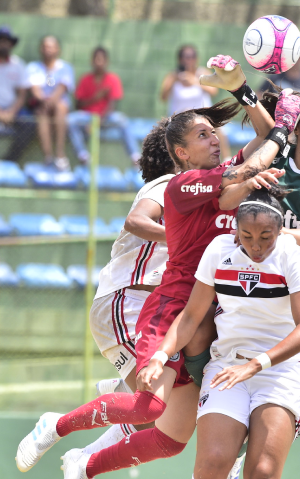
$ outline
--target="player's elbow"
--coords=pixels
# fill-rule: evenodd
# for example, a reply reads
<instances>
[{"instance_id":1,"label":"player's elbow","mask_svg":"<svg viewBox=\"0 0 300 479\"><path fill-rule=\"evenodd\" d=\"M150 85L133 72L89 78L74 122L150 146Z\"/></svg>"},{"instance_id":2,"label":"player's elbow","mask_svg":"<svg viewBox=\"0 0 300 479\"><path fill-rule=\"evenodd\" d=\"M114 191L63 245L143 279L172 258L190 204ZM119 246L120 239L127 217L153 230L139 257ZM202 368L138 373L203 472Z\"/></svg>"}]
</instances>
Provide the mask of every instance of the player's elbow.
<instances>
[{"instance_id":1,"label":"player's elbow","mask_svg":"<svg viewBox=\"0 0 300 479\"><path fill-rule=\"evenodd\" d=\"M124 229L128 232L134 234L137 226L136 218L135 215L133 215L129 214L126 219L124 225Z\"/></svg>"}]
</instances>

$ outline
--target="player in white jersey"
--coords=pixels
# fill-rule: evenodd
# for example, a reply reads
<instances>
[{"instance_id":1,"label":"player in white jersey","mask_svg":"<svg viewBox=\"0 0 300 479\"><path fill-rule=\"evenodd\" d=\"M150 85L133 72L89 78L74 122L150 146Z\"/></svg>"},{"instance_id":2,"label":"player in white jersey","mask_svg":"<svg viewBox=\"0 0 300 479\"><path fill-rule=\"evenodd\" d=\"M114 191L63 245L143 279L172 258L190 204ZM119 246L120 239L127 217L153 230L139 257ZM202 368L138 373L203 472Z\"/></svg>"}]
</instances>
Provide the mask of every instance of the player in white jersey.
<instances>
[{"instance_id":1,"label":"player in white jersey","mask_svg":"<svg viewBox=\"0 0 300 479\"><path fill-rule=\"evenodd\" d=\"M223 235L215 238L207 248L200 262L195 276L197 280L185 310L177 318L169 330L157 354L162 357L152 360L146 385L151 389L151 377L157 379L162 372L163 356L169 357L189 342L203 318L211 299L217 294L220 306L215 317L217 336L211 347L211 360L205 368L198 409L198 451L194 473L195 479L225 479L249 430L249 442L244 471L244 477L280 479L290 447L300 428L300 249L292 235L280 234L283 223L283 210L275 196L279 197L282 190L271 187L272 193L264 188L254 191L240 205L237 216L238 231L241 245L237 248L232 235Z\"/></svg>"}]
</instances>

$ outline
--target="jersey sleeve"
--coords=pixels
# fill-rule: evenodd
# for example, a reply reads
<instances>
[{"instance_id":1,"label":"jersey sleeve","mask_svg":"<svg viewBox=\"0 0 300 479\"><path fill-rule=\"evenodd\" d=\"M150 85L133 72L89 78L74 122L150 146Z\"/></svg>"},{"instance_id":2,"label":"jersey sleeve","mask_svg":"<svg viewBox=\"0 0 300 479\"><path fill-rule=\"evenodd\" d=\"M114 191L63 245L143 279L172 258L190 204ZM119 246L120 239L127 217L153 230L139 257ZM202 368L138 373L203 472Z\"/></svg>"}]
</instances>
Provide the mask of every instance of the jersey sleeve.
<instances>
[{"instance_id":1,"label":"jersey sleeve","mask_svg":"<svg viewBox=\"0 0 300 479\"><path fill-rule=\"evenodd\" d=\"M295 238L291 235L285 235L285 270L285 275L287 282L288 289L290 294L300 291L300 247L296 243Z\"/></svg>"},{"instance_id":2,"label":"jersey sleeve","mask_svg":"<svg viewBox=\"0 0 300 479\"><path fill-rule=\"evenodd\" d=\"M245 160L244 161L243 153L243 149L240 149L236 155L231 158L233 159L229 160L228 160L221 165L225 165L226 167L231 166L235 166L243 164Z\"/></svg>"},{"instance_id":3,"label":"jersey sleeve","mask_svg":"<svg viewBox=\"0 0 300 479\"><path fill-rule=\"evenodd\" d=\"M219 196L221 192L220 188L222 180L222 175L227 167L223 164L210 170L190 170L174 177L169 183L167 188L167 192L175 208L179 213L184 215L188 214L204 204Z\"/></svg>"},{"instance_id":4,"label":"jersey sleeve","mask_svg":"<svg viewBox=\"0 0 300 479\"><path fill-rule=\"evenodd\" d=\"M150 199L156 202L162 206L163 208L164 206L164 193L166 188L168 184L169 183L165 181L157 185L152 188L144 195L142 199Z\"/></svg>"},{"instance_id":5,"label":"jersey sleeve","mask_svg":"<svg viewBox=\"0 0 300 479\"><path fill-rule=\"evenodd\" d=\"M221 258L221 236L218 236L208 245L201 259L195 274L195 278L200 281L210 286L214 286L214 280L216 271Z\"/></svg>"},{"instance_id":6,"label":"jersey sleeve","mask_svg":"<svg viewBox=\"0 0 300 479\"><path fill-rule=\"evenodd\" d=\"M121 100L123 97L123 89L121 79L116 75L111 75L110 80L111 87L109 95L110 100L116 100L114 101Z\"/></svg>"}]
</instances>

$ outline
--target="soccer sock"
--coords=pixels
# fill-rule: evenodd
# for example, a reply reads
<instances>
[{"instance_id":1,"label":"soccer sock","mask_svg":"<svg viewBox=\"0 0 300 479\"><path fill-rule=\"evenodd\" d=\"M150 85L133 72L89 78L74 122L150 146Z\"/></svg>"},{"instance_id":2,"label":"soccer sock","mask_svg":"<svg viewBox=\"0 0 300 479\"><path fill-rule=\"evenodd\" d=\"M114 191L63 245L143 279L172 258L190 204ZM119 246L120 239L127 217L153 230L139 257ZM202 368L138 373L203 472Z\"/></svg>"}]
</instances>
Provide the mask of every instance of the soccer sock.
<instances>
[{"instance_id":1,"label":"soccer sock","mask_svg":"<svg viewBox=\"0 0 300 479\"><path fill-rule=\"evenodd\" d=\"M146 424L156 420L164 411L166 407L165 403L149 391L141 392L137 391L134 395L126 393L112 393L106 394L70 412L59 419L56 428L58 435L62 437L74 431L89 429L127 422L134 424Z\"/></svg>"},{"instance_id":2,"label":"soccer sock","mask_svg":"<svg viewBox=\"0 0 300 479\"><path fill-rule=\"evenodd\" d=\"M180 443L175 441L156 428L140 431L131 435L115 445L105 449L91 456L88 462L86 472L89 479L99 474L108 472L137 465L161 458L168 458L180 453L185 448L186 444Z\"/></svg>"},{"instance_id":3,"label":"soccer sock","mask_svg":"<svg viewBox=\"0 0 300 479\"><path fill-rule=\"evenodd\" d=\"M98 452L106 448L116 444L126 437L130 436L132 433L137 432L133 425L129 424L116 424L112 426L102 435L94 442L85 447L83 452L89 454L93 454Z\"/></svg>"}]
</instances>

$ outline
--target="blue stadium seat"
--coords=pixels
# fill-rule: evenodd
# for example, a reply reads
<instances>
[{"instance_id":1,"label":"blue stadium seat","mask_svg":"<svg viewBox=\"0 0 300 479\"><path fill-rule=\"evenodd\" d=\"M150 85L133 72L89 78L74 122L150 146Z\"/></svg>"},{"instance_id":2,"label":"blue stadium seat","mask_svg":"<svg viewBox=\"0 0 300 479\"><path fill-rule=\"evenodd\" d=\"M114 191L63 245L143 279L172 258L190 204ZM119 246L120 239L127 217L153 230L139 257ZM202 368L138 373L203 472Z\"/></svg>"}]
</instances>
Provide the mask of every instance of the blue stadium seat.
<instances>
[{"instance_id":1,"label":"blue stadium seat","mask_svg":"<svg viewBox=\"0 0 300 479\"><path fill-rule=\"evenodd\" d=\"M88 218L85 216L68 215L64 215L60 217L60 223L68 234L75 235L88 235L89 229L89 225ZM97 218L95 222L95 230L94 232L96 236L107 235L111 233L111 229L101 218Z\"/></svg>"},{"instance_id":2,"label":"blue stadium seat","mask_svg":"<svg viewBox=\"0 0 300 479\"><path fill-rule=\"evenodd\" d=\"M72 172L58 172L55 166L49 165L49 166L38 163L29 163L25 165L24 170L28 178L33 186L40 188L57 188L72 189L76 189L78 185L78 180L76 175Z\"/></svg>"},{"instance_id":3,"label":"blue stadium seat","mask_svg":"<svg viewBox=\"0 0 300 479\"><path fill-rule=\"evenodd\" d=\"M60 235L64 233L64 228L61 224L56 221L54 217L48 214L21 213L17 213L10 216L9 223L12 228L14 233L18 235L24 236L37 235Z\"/></svg>"},{"instance_id":4,"label":"blue stadium seat","mask_svg":"<svg viewBox=\"0 0 300 479\"><path fill-rule=\"evenodd\" d=\"M27 178L25 174L21 169L17 163L10 161L4 161L0 160L0 185L6 186L17 187L22 187L26 186Z\"/></svg>"},{"instance_id":5,"label":"blue stadium seat","mask_svg":"<svg viewBox=\"0 0 300 479\"><path fill-rule=\"evenodd\" d=\"M18 276L14 273L12 269L8 264L4 263L0 263L0 286L16 286L19 284L19 280Z\"/></svg>"},{"instance_id":6,"label":"blue stadium seat","mask_svg":"<svg viewBox=\"0 0 300 479\"><path fill-rule=\"evenodd\" d=\"M67 273L69 278L74 282L77 287L83 288L86 286L87 282L87 269L85 265L70 265L67 269ZM92 281L93 285L97 287L98 286L99 278L99 274L102 268L101 266L99 267L95 267L92 274Z\"/></svg>"},{"instance_id":7,"label":"blue stadium seat","mask_svg":"<svg viewBox=\"0 0 300 479\"><path fill-rule=\"evenodd\" d=\"M12 229L5 221L3 217L3 216L0 215L0 236L8 236L12 233Z\"/></svg>"},{"instance_id":8,"label":"blue stadium seat","mask_svg":"<svg viewBox=\"0 0 300 479\"><path fill-rule=\"evenodd\" d=\"M97 172L96 180L98 189L100 190L117 191L126 191L127 187L127 182L119 168L112 166L107 165L105 166L99 166ZM78 181L83 184L83 186L87 188L90 184L90 172L88 167L80 166L75 167L75 175Z\"/></svg>"},{"instance_id":9,"label":"blue stadium seat","mask_svg":"<svg viewBox=\"0 0 300 479\"><path fill-rule=\"evenodd\" d=\"M137 140L142 141L147 135L151 130L153 126L157 124L157 119L145 118L130 118L129 121L131 131Z\"/></svg>"},{"instance_id":10,"label":"blue stadium seat","mask_svg":"<svg viewBox=\"0 0 300 479\"><path fill-rule=\"evenodd\" d=\"M124 177L127 183L128 188L131 189L138 191L139 190L145 185L144 181L142 178L141 172L133 168L132 168L125 170Z\"/></svg>"},{"instance_id":11,"label":"blue stadium seat","mask_svg":"<svg viewBox=\"0 0 300 479\"><path fill-rule=\"evenodd\" d=\"M127 217L114 217L116 218L112 218L110 223L109 226L111 232L116 233L120 233L124 225L126 218Z\"/></svg>"},{"instance_id":12,"label":"blue stadium seat","mask_svg":"<svg viewBox=\"0 0 300 479\"><path fill-rule=\"evenodd\" d=\"M46 288L69 288L72 286L72 282L70 278L66 275L63 269L60 265L48 264L41 264L29 263L27 264L20 264L16 269L19 276L21 282L25 285L29 287Z\"/></svg>"},{"instance_id":13,"label":"blue stadium seat","mask_svg":"<svg viewBox=\"0 0 300 479\"><path fill-rule=\"evenodd\" d=\"M224 130L227 136L229 142L231 146L244 146L257 136L253 128L245 125L243 129L241 125L242 124L235 122L232 123L229 123L224 126Z\"/></svg>"}]
</instances>

